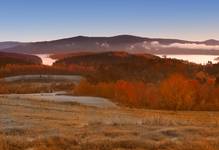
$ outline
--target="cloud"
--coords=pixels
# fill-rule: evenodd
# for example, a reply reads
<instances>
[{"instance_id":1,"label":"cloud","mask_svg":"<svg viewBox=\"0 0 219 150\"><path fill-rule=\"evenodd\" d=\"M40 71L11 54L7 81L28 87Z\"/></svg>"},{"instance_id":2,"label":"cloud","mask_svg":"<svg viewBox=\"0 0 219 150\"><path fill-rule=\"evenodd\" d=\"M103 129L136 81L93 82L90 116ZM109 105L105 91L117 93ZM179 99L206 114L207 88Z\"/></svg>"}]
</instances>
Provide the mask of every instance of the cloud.
<instances>
[{"instance_id":1,"label":"cloud","mask_svg":"<svg viewBox=\"0 0 219 150\"><path fill-rule=\"evenodd\" d=\"M204 50L219 50L219 45L215 46L208 45L204 44L188 43L183 44L179 43L175 43L168 45L164 45L160 44L160 47L167 48L176 48L189 49Z\"/></svg>"},{"instance_id":2,"label":"cloud","mask_svg":"<svg viewBox=\"0 0 219 150\"><path fill-rule=\"evenodd\" d=\"M219 45L214 46L212 45L201 44L193 43L184 43L186 44L178 43L174 43L167 45L165 45L158 42L160 41L154 41L150 42L144 41L145 42L135 44L130 46L130 48L131 50L140 48L144 48L146 50L157 50L167 48L179 48L184 49L201 50L219 50Z\"/></svg>"}]
</instances>

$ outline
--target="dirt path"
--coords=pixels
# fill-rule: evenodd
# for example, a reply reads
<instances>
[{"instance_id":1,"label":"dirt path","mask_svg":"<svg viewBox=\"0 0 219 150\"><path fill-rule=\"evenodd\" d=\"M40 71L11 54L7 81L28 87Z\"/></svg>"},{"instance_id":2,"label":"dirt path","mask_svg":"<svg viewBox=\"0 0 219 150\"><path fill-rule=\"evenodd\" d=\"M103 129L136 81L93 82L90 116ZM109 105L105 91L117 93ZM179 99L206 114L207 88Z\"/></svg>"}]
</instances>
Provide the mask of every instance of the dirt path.
<instances>
[{"instance_id":1,"label":"dirt path","mask_svg":"<svg viewBox=\"0 0 219 150\"><path fill-rule=\"evenodd\" d=\"M72 96L62 95L66 93L64 92L58 92L54 93L49 93L31 94L12 94L0 95L0 97L3 97L13 99L25 99L34 100L47 101L65 103L77 103L88 106L92 106L102 108L117 108L116 104L112 103L110 100L103 98L94 97L82 96Z\"/></svg>"},{"instance_id":2,"label":"dirt path","mask_svg":"<svg viewBox=\"0 0 219 150\"><path fill-rule=\"evenodd\" d=\"M83 79L85 79L81 76L77 75L17 75L19 76L15 76L3 78L0 79L0 82L15 82L19 81L38 80L43 80L60 81L69 81L73 82L78 83Z\"/></svg>"}]
</instances>

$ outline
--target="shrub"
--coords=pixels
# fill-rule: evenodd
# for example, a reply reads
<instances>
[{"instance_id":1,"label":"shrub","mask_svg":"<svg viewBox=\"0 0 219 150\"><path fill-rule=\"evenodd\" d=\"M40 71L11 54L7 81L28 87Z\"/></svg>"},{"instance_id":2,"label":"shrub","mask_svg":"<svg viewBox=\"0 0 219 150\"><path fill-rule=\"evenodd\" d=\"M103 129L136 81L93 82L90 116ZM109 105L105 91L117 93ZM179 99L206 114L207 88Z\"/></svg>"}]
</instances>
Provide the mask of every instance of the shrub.
<instances>
[{"instance_id":1,"label":"shrub","mask_svg":"<svg viewBox=\"0 0 219 150\"><path fill-rule=\"evenodd\" d=\"M79 85L74 88L74 94L77 95L82 95L95 96L108 98L120 103L130 106L135 107L139 107L154 106L156 102L156 94L157 92L155 86L151 84L145 84L142 82L132 82L124 81L120 80L120 81L110 83L102 82L95 84L93 84L87 81L82 81Z\"/></svg>"},{"instance_id":2,"label":"shrub","mask_svg":"<svg viewBox=\"0 0 219 150\"><path fill-rule=\"evenodd\" d=\"M114 101L127 106L141 108L157 109L176 110L219 110L219 88L215 84L215 80L209 78L204 82L201 80L190 79L180 74L174 74L165 79L157 84L153 84L141 82L137 82L120 80L115 82L100 82L95 84L87 81L82 81L79 85L75 87L74 91L76 95L82 95L103 97L108 98Z\"/></svg>"},{"instance_id":3,"label":"shrub","mask_svg":"<svg viewBox=\"0 0 219 150\"><path fill-rule=\"evenodd\" d=\"M173 110L186 109L191 110L193 106L195 101L195 96L196 92L195 86L188 80L183 76L178 74L174 74L176 75L172 75L167 79L161 82L160 87L160 98L161 98L160 102L162 107Z\"/></svg>"}]
</instances>

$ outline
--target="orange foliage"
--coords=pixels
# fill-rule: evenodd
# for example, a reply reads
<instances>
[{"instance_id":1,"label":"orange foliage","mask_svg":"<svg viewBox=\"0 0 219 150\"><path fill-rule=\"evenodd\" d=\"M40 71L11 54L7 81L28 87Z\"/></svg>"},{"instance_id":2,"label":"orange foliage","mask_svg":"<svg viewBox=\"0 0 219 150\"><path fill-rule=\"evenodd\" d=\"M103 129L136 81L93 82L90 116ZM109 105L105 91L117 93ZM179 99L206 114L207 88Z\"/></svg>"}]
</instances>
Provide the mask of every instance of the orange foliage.
<instances>
[{"instance_id":1,"label":"orange foliage","mask_svg":"<svg viewBox=\"0 0 219 150\"><path fill-rule=\"evenodd\" d=\"M162 104L164 108L171 109L171 110L188 109L190 110L193 106L194 105L195 97L196 92L195 91L196 89L193 83L188 80L183 76L178 74L176 74L169 77L169 78L161 82L160 87L161 104Z\"/></svg>"},{"instance_id":2,"label":"orange foliage","mask_svg":"<svg viewBox=\"0 0 219 150\"><path fill-rule=\"evenodd\" d=\"M145 108L156 109L179 110L219 110L219 87L216 86L214 80L208 78L205 83L199 82L199 80L191 79L179 74L174 74L169 77L158 84L150 84L142 82L125 81L121 80L114 82L109 83L102 82L95 84L93 84L87 81L82 81L79 85L75 87L74 91L76 95L85 95L103 97L111 99L119 103L132 107Z\"/></svg>"},{"instance_id":3,"label":"orange foliage","mask_svg":"<svg viewBox=\"0 0 219 150\"><path fill-rule=\"evenodd\" d=\"M117 81L115 85L115 98L122 102L123 103L127 103L134 106L140 106L146 98L145 95L146 92L145 91L147 88L145 84L141 82L133 82L121 81Z\"/></svg>"},{"instance_id":4,"label":"orange foliage","mask_svg":"<svg viewBox=\"0 0 219 150\"><path fill-rule=\"evenodd\" d=\"M102 97L109 98L116 101L117 102L130 106L137 107L147 107L152 106L157 103L156 100L157 99L156 95L156 89L154 85L146 84L142 83L144 82L133 82L123 81L121 80L114 83L106 83L102 82L97 84L92 84L86 81L82 81L79 85L75 87L74 92L74 94L79 95L85 95Z\"/></svg>"},{"instance_id":5,"label":"orange foliage","mask_svg":"<svg viewBox=\"0 0 219 150\"><path fill-rule=\"evenodd\" d=\"M160 95L160 100L161 108L175 110L219 110L219 89L215 84L215 79L211 77L206 74L200 79L196 80L192 80L185 77L179 74L173 74L175 75L171 75L168 79L164 80L160 83L160 87L159 91Z\"/></svg>"}]
</instances>

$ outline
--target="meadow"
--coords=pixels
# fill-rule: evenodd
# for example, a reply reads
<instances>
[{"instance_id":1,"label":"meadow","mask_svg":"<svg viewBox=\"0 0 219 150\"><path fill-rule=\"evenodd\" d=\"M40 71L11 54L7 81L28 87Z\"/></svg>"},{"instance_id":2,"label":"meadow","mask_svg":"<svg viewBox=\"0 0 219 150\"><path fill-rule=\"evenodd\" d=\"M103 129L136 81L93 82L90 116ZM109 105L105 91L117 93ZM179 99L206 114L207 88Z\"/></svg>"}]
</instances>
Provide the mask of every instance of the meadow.
<instances>
[{"instance_id":1,"label":"meadow","mask_svg":"<svg viewBox=\"0 0 219 150\"><path fill-rule=\"evenodd\" d=\"M89 107L77 104L60 103L36 100L10 98L4 97L0 97L0 119L1 123L0 134L0 149L7 150L27 150L31 149L38 150L59 150L63 149L74 150L113 150L118 149L147 150L218 150L219 148L218 138L219 132L219 114L218 112L168 111L154 110L136 109L123 107L110 109L105 109L93 107Z\"/></svg>"}]
</instances>

